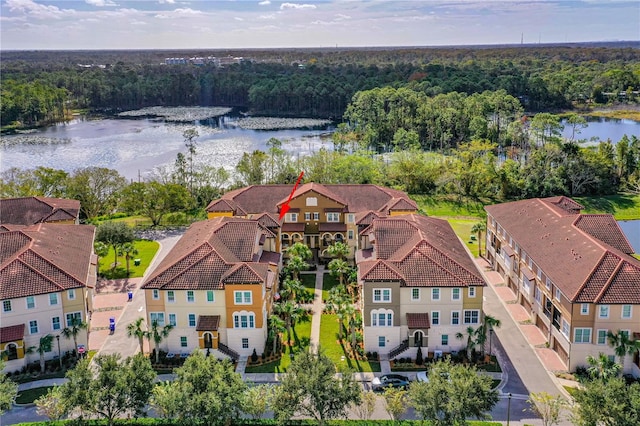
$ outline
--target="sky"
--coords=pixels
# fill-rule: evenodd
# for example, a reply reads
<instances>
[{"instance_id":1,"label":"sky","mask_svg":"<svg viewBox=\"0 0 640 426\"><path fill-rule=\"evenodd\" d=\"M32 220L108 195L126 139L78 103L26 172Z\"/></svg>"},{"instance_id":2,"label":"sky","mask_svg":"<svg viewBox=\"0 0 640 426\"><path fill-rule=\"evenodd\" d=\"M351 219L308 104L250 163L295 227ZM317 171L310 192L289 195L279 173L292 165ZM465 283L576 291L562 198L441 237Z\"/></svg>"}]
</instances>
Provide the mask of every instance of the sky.
<instances>
[{"instance_id":1,"label":"sky","mask_svg":"<svg viewBox=\"0 0 640 426\"><path fill-rule=\"evenodd\" d=\"M640 40L640 0L509 0L500 1L466 0L445 1L435 0L332 0L310 1L239 0L62 0L0 0L0 50L91 49L200 49L310 47L421 46L504 44L533 43Z\"/></svg>"}]
</instances>

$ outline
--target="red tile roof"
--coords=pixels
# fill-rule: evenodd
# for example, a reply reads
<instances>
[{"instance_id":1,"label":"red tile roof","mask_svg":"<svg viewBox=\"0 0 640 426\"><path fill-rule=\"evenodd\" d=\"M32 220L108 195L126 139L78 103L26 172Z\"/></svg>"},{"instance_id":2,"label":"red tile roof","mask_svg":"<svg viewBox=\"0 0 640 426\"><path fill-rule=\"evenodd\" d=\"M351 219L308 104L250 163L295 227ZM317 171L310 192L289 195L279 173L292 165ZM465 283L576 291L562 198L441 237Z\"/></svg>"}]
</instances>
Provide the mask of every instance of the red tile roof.
<instances>
[{"instance_id":1,"label":"red tile roof","mask_svg":"<svg viewBox=\"0 0 640 426\"><path fill-rule=\"evenodd\" d=\"M197 324L196 331L217 331L219 326L220 320L220 315L199 315Z\"/></svg>"},{"instance_id":2,"label":"red tile roof","mask_svg":"<svg viewBox=\"0 0 640 426\"><path fill-rule=\"evenodd\" d=\"M260 239L264 235L274 235L256 220L227 217L219 217L211 220L196 222L191 226L143 285L143 288L181 289L200 290L223 289L225 283L251 283L266 282L268 277L268 264L253 262Z\"/></svg>"},{"instance_id":3,"label":"red tile roof","mask_svg":"<svg viewBox=\"0 0 640 426\"><path fill-rule=\"evenodd\" d=\"M578 216L573 225L586 233L627 254L633 254L634 250L631 246L628 240L613 216L608 214L582 214Z\"/></svg>"},{"instance_id":4,"label":"red tile roof","mask_svg":"<svg viewBox=\"0 0 640 426\"><path fill-rule=\"evenodd\" d=\"M16 198L0 199L0 223L5 224L28 225L44 222L51 222L77 220L79 215L80 207L80 202L75 200L41 197L26 197L22 198Z\"/></svg>"},{"instance_id":5,"label":"red tile roof","mask_svg":"<svg viewBox=\"0 0 640 426\"><path fill-rule=\"evenodd\" d=\"M625 247L620 236L621 231L609 215L603 215L604 219L595 219L593 215L581 215L576 213L581 206L567 197L552 197L554 198L524 200L485 207L486 211L498 222L521 248L562 292L570 300L576 303L637 303L640 297L640 262L619 249ZM598 224L606 224L607 233L597 228Z\"/></svg>"},{"instance_id":6,"label":"red tile roof","mask_svg":"<svg viewBox=\"0 0 640 426\"><path fill-rule=\"evenodd\" d=\"M16 325L8 326L4 327L0 327L0 343L4 343L13 342L24 339L25 324L18 324Z\"/></svg>"},{"instance_id":7,"label":"red tile roof","mask_svg":"<svg viewBox=\"0 0 640 426\"><path fill-rule=\"evenodd\" d=\"M304 232L305 228L305 224L303 223L284 223L282 226L282 232Z\"/></svg>"},{"instance_id":8,"label":"red tile roof","mask_svg":"<svg viewBox=\"0 0 640 426\"><path fill-rule=\"evenodd\" d=\"M443 220L411 214L378 219L373 222L371 234L375 236L373 256L359 264L358 269L359 278L364 281L400 281L402 286L419 287L425 286L446 287L484 286L485 284L475 264L447 222ZM363 260L367 258L363 253L357 257Z\"/></svg>"},{"instance_id":9,"label":"red tile roof","mask_svg":"<svg viewBox=\"0 0 640 426\"><path fill-rule=\"evenodd\" d=\"M428 313L407 313L406 316L407 321L407 325L409 329L421 329L430 328L430 324L429 317Z\"/></svg>"},{"instance_id":10,"label":"red tile roof","mask_svg":"<svg viewBox=\"0 0 640 426\"><path fill-rule=\"evenodd\" d=\"M0 299L9 299L61 291L66 289L83 287L89 284L89 273L93 255L93 243L95 227L87 225L38 224L13 231L0 233Z\"/></svg>"},{"instance_id":11,"label":"red tile roof","mask_svg":"<svg viewBox=\"0 0 640 426\"><path fill-rule=\"evenodd\" d=\"M347 225L343 223L320 223L318 226L318 231L321 232L346 232L347 230Z\"/></svg>"}]
</instances>

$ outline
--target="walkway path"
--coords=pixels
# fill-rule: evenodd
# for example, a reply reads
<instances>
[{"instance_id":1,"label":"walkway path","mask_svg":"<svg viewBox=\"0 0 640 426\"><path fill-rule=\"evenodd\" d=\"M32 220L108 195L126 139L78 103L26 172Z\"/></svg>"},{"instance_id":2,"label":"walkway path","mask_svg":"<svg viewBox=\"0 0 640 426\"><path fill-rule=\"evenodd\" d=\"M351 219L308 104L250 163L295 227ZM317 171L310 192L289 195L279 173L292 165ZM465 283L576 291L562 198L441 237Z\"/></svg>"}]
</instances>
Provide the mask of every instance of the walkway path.
<instances>
[{"instance_id":1,"label":"walkway path","mask_svg":"<svg viewBox=\"0 0 640 426\"><path fill-rule=\"evenodd\" d=\"M310 350L314 353L318 352L320 340L320 331L321 317L325 307L322 299L322 295L324 272L324 265L317 265L316 278L314 295L315 295L312 307L312 318L310 340Z\"/></svg>"}]
</instances>

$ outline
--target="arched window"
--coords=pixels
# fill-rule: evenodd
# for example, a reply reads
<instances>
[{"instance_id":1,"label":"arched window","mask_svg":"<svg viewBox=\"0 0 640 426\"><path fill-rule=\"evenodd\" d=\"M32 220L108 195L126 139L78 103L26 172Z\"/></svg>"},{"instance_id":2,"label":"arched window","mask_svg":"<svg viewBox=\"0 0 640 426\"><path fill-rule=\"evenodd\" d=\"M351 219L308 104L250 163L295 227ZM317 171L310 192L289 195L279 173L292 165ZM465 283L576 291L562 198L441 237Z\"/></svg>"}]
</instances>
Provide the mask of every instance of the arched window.
<instances>
[{"instance_id":1,"label":"arched window","mask_svg":"<svg viewBox=\"0 0 640 426\"><path fill-rule=\"evenodd\" d=\"M289 246L290 242L290 238L288 234L284 234L284 232L281 236L281 238L282 246L285 247Z\"/></svg>"},{"instance_id":2,"label":"arched window","mask_svg":"<svg viewBox=\"0 0 640 426\"><path fill-rule=\"evenodd\" d=\"M255 328L255 315L253 312L242 311L238 312L234 312L233 317L234 324L234 328Z\"/></svg>"},{"instance_id":3,"label":"arched window","mask_svg":"<svg viewBox=\"0 0 640 426\"><path fill-rule=\"evenodd\" d=\"M388 327L393 326L393 310L387 309L377 309L371 311L371 326L378 327Z\"/></svg>"},{"instance_id":4,"label":"arched window","mask_svg":"<svg viewBox=\"0 0 640 426\"><path fill-rule=\"evenodd\" d=\"M336 233L334 237L335 241L340 242L344 242L344 238L343 234L339 233Z\"/></svg>"},{"instance_id":5,"label":"arched window","mask_svg":"<svg viewBox=\"0 0 640 426\"><path fill-rule=\"evenodd\" d=\"M302 236L301 235L297 233L293 233L292 236L292 240L294 243L302 240Z\"/></svg>"}]
</instances>

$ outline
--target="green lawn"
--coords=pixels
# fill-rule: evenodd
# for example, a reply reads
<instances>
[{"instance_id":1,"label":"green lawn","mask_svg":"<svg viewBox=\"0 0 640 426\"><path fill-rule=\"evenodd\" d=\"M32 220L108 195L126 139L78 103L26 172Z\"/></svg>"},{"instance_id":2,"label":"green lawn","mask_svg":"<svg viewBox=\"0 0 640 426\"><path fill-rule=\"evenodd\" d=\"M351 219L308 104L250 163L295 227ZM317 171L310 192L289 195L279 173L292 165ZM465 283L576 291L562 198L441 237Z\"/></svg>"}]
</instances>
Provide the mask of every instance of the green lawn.
<instances>
[{"instance_id":1,"label":"green lawn","mask_svg":"<svg viewBox=\"0 0 640 426\"><path fill-rule=\"evenodd\" d=\"M306 289L308 293L313 294L315 294L315 288L316 274L300 274L300 279L302 283Z\"/></svg>"},{"instance_id":2,"label":"green lawn","mask_svg":"<svg viewBox=\"0 0 640 426\"><path fill-rule=\"evenodd\" d=\"M429 216L444 217L453 217L480 218L485 216L483 203L477 201L467 200L460 201L451 196L409 195L418 204L419 210Z\"/></svg>"},{"instance_id":3,"label":"green lawn","mask_svg":"<svg viewBox=\"0 0 640 426\"><path fill-rule=\"evenodd\" d=\"M633 220L640 219L640 194L619 194L615 195L596 197L574 197L574 199L585 207L584 213L612 213L617 220Z\"/></svg>"},{"instance_id":4,"label":"green lawn","mask_svg":"<svg viewBox=\"0 0 640 426\"><path fill-rule=\"evenodd\" d=\"M380 372L380 362L360 361L349 359L345 354L344 347L338 343L338 325L337 316L332 314L324 314L321 316L320 339L320 348L336 365L349 368L357 372Z\"/></svg>"},{"instance_id":5,"label":"green lawn","mask_svg":"<svg viewBox=\"0 0 640 426\"><path fill-rule=\"evenodd\" d=\"M478 252L479 250L477 238L477 234L473 235L477 240L471 240L471 230L474 225L478 223L479 219L448 219L449 223L458 237L460 237L465 243L473 255L473 256L478 257ZM483 249L484 247L484 241L483 243ZM484 239L484 234L482 236Z\"/></svg>"},{"instance_id":6,"label":"green lawn","mask_svg":"<svg viewBox=\"0 0 640 426\"><path fill-rule=\"evenodd\" d=\"M43 395L47 393L48 389L53 387L40 387L32 389L25 390L18 393L15 403L20 404L29 404L34 402L38 398Z\"/></svg>"},{"instance_id":7,"label":"green lawn","mask_svg":"<svg viewBox=\"0 0 640 426\"><path fill-rule=\"evenodd\" d=\"M150 264L159 248L159 243L147 240L136 240L134 244L139 253L130 260L130 277L142 277L145 271ZM111 267L114 260L114 253L113 248L109 247L109 253L106 257L99 260L99 272L101 276L112 278L126 278L126 259L122 256L118 256L118 266L112 274ZM134 259L141 259L140 266L135 266Z\"/></svg>"},{"instance_id":8,"label":"green lawn","mask_svg":"<svg viewBox=\"0 0 640 426\"><path fill-rule=\"evenodd\" d=\"M339 281L337 277L333 277L330 273L324 273L323 280L323 286L322 295L323 301L326 301L328 297L329 290L339 285Z\"/></svg>"},{"instance_id":9,"label":"green lawn","mask_svg":"<svg viewBox=\"0 0 640 426\"><path fill-rule=\"evenodd\" d=\"M284 352L279 360L269 363L256 366L247 366L245 373L285 373L291 362L290 355L295 354L308 349L310 343L311 325L311 316L309 316L307 321L301 322L296 325L293 330L292 339L296 341L293 347L285 347ZM271 351L271 347L265 348L265 352ZM287 340L287 335L285 331L284 335L284 339Z\"/></svg>"}]
</instances>

